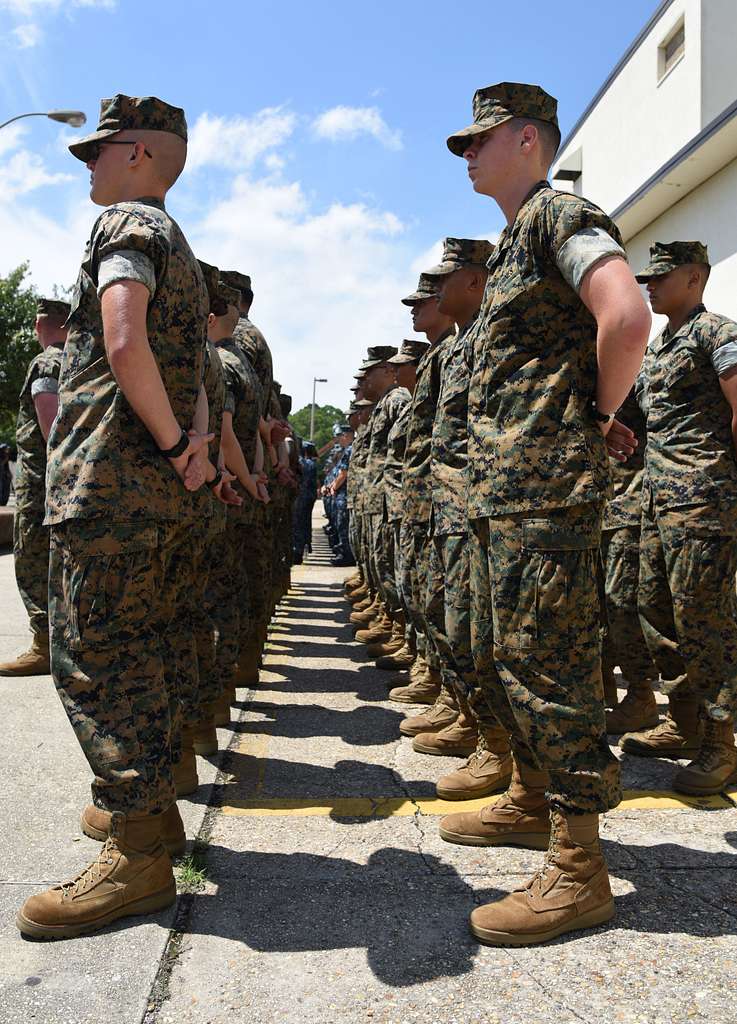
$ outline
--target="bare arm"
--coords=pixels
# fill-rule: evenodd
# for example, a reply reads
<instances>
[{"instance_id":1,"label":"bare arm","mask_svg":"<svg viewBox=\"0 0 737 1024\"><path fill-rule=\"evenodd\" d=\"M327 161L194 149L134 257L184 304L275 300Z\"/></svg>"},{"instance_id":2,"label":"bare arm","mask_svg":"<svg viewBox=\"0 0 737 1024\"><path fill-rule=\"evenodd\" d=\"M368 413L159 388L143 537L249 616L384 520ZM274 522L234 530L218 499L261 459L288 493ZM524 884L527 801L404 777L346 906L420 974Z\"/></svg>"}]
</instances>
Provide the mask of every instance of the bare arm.
<instances>
[{"instance_id":1,"label":"bare arm","mask_svg":"<svg viewBox=\"0 0 737 1024\"><path fill-rule=\"evenodd\" d=\"M232 413L227 411L223 415L221 439L221 450L226 466L235 476L238 481L253 499L259 500L256 485L246 461L242 448L234 432L232 424Z\"/></svg>"},{"instance_id":2,"label":"bare arm","mask_svg":"<svg viewBox=\"0 0 737 1024\"><path fill-rule=\"evenodd\" d=\"M341 470L336 477L331 486L331 491L334 493L341 489L341 488L347 479L347 470Z\"/></svg>"},{"instance_id":3,"label":"bare arm","mask_svg":"<svg viewBox=\"0 0 737 1024\"><path fill-rule=\"evenodd\" d=\"M58 393L43 392L35 396L33 400L37 419L44 440L48 440L49 431L58 411Z\"/></svg>"},{"instance_id":4,"label":"bare arm","mask_svg":"<svg viewBox=\"0 0 737 1024\"><path fill-rule=\"evenodd\" d=\"M731 409L731 429L733 441L733 445L737 456L737 367L733 367L728 370L722 375L719 378L720 387Z\"/></svg>"},{"instance_id":5,"label":"bare arm","mask_svg":"<svg viewBox=\"0 0 737 1024\"><path fill-rule=\"evenodd\" d=\"M651 321L650 313L630 269L623 259L613 256L602 260L588 271L581 284L580 297L597 321L597 352L598 370L596 399L598 408L605 413L615 413L627 397L640 368L647 344ZM604 425L604 434L609 429Z\"/></svg>"},{"instance_id":6,"label":"bare arm","mask_svg":"<svg viewBox=\"0 0 737 1024\"><path fill-rule=\"evenodd\" d=\"M101 302L105 349L110 367L121 390L129 403L151 434L158 447L165 450L174 446L180 440L182 429L175 417L147 336L146 318L149 295L148 289L138 281L124 280L112 284L103 292ZM190 438L189 446L181 456L170 461L179 475L183 477L189 460L209 439L196 436Z\"/></svg>"}]
</instances>

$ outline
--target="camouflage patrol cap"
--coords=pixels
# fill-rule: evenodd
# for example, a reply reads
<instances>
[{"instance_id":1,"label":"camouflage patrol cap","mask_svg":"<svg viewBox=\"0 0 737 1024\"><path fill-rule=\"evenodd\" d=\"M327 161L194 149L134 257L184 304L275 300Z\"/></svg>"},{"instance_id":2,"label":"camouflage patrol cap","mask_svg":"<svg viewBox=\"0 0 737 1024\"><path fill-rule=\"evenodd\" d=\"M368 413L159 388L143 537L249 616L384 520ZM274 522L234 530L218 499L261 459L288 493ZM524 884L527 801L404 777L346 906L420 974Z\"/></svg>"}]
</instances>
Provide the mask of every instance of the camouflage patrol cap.
<instances>
[{"instance_id":1,"label":"camouflage patrol cap","mask_svg":"<svg viewBox=\"0 0 737 1024\"><path fill-rule=\"evenodd\" d=\"M373 346L368 348L368 358L362 365L361 369L366 371L387 361L392 357L397 354L398 350L395 346Z\"/></svg>"},{"instance_id":2,"label":"camouflage patrol cap","mask_svg":"<svg viewBox=\"0 0 737 1024\"><path fill-rule=\"evenodd\" d=\"M222 299L230 306L238 308L240 301L240 291L227 285L220 279L218 283L218 296Z\"/></svg>"},{"instance_id":3,"label":"camouflage patrol cap","mask_svg":"<svg viewBox=\"0 0 737 1024\"><path fill-rule=\"evenodd\" d=\"M203 261L198 259L198 261L211 304L213 300L218 295L219 283L219 273L218 268Z\"/></svg>"},{"instance_id":4,"label":"camouflage patrol cap","mask_svg":"<svg viewBox=\"0 0 737 1024\"><path fill-rule=\"evenodd\" d=\"M282 385L276 379L272 379L272 387L277 396L281 394Z\"/></svg>"},{"instance_id":5,"label":"camouflage patrol cap","mask_svg":"<svg viewBox=\"0 0 737 1024\"><path fill-rule=\"evenodd\" d=\"M222 271L220 277L228 286L241 292L245 291L252 292L251 276L235 271Z\"/></svg>"},{"instance_id":6,"label":"camouflage patrol cap","mask_svg":"<svg viewBox=\"0 0 737 1024\"><path fill-rule=\"evenodd\" d=\"M37 301L36 311L37 315L51 315L66 320L70 313L71 308L69 303L61 300L46 298L39 298Z\"/></svg>"},{"instance_id":7,"label":"camouflage patrol cap","mask_svg":"<svg viewBox=\"0 0 737 1024\"><path fill-rule=\"evenodd\" d=\"M416 291L407 296L401 300L403 305L411 306L430 298L436 298L438 294L438 282L434 280L425 273L421 273Z\"/></svg>"},{"instance_id":8,"label":"camouflage patrol cap","mask_svg":"<svg viewBox=\"0 0 737 1024\"><path fill-rule=\"evenodd\" d=\"M503 82L477 90L473 99L473 113L474 123L450 136L447 140L448 147L453 154L461 157L472 138L498 125L517 117L534 119L547 122L558 128L557 111L557 100L544 91L540 86L520 83Z\"/></svg>"},{"instance_id":9,"label":"camouflage patrol cap","mask_svg":"<svg viewBox=\"0 0 737 1024\"><path fill-rule=\"evenodd\" d=\"M473 266L485 266L490 258L494 248L491 243L485 240L449 238L444 239L443 255L440 263L425 272L427 276L435 277L447 275L462 267Z\"/></svg>"},{"instance_id":10,"label":"camouflage patrol cap","mask_svg":"<svg viewBox=\"0 0 737 1024\"><path fill-rule=\"evenodd\" d=\"M359 407L356 401L352 401L349 406L348 415L355 415L359 411Z\"/></svg>"},{"instance_id":11,"label":"camouflage patrol cap","mask_svg":"<svg viewBox=\"0 0 737 1024\"><path fill-rule=\"evenodd\" d=\"M351 425L347 423L342 423L338 425L337 431L338 435L346 433L354 433L353 429Z\"/></svg>"},{"instance_id":12,"label":"camouflage patrol cap","mask_svg":"<svg viewBox=\"0 0 737 1024\"><path fill-rule=\"evenodd\" d=\"M291 396L283 392L279 396L279 402L283 416L287 417L291 412L293 401Z\"/></svg>"},{"instance_id":13,"label":"camouflage patrol cap","mask_svg":"<svg viewBox=\"0 0 737 1024\"><path fill-rule=\"evenodd\" d=\"M402 342L400 350L395 356L387 361L391 364L398 365L412 363L418 363L429 347L429 343L414 339L407 339Z\"/></svg>"},{"instance_id":14,"label":"camouflage patrol cap","mask_svg":"<svg viewBox=\"0 0 737 1024\"><path fill-rule=\"evenodd\" d=\"M355 404L359 409L364 408L375 405L375 402L367 399L359 399Z\"/></svg>"},{"instance_id":15,"label":"camouflage patrol cap","mask_svg":"<svg viewBox=\"0 0 737 1024\"><path fill-rule=\"evenodd\" d=\"M101 100L100 116L97 130L89 135L69 145L70 152L78 159L85 163L92 159L95 144L119 132L127 130L151 130L168 132L177 135L186 143L187 139L187 127L184 110L173 106L153 96L131 97L118 93L115 96Z\"/></svg>"},{"instance_id":16,"label":"camouflage patrol cap","mask_svg":"<svg viewBox=\"0 0 737 1024\"><path fill-rule=\"evenodd\" d=\"M647 267L635 276L638 282L643 283L652 278L666 274L679 266L694 264L701 264L710 267L707 246L699 241L677 241L669 243L654 243L650 249L650 261Z\"/></svg>"}]
</instances>

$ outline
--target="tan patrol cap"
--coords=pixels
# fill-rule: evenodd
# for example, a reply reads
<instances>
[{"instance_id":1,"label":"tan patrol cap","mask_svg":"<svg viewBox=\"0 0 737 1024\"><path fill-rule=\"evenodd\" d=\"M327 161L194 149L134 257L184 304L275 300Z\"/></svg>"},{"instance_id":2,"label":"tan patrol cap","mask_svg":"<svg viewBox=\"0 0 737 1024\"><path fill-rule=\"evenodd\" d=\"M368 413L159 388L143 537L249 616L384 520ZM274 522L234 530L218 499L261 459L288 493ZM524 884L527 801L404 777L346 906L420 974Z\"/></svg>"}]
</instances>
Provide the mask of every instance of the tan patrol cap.
<instances>
[{"instance_id":1,"label":"tan patrol cap","mask_svg":"<svg viewBox=\"0 0 737 1024\"><path fill-rule=\"evenodd\" d=\"M124 130L150 130L167 132L177 135L185 142L187 141L187 127L184 109L172 106L154 96L132 97L122 94L101 100L100 116L97 130L89 135L70 144L68 148L75 157L85 163L93 157L95 144Z\"/></svg>"},{"instance_id":2,"label":"tan patrol cap","mask_svg":"<svg viewBox=\"0 0 737 1024\"><path fill-rule=\"evenodd\" d=\"M69 303L62 300L47 298L38 298L36 306L36 311L37 315L51 315L66 320L69 316L71 308Z\"/></svg>"},{"instance_id":3,"label":"tan patrol cap","mask_svg":"<svg viewBox=\"0 0 737 1024\"><path fill-rule=\"evenodd\" d=\"M462 156L472 138L498 125L517 117L534 119L547 122L558 128L557 109L557 100L539 86L521 83L503 82L476 90L473 99L473 113L474 123L450 136L447 140L448 147L454 155Z\"/></svg>"}]
</instances>

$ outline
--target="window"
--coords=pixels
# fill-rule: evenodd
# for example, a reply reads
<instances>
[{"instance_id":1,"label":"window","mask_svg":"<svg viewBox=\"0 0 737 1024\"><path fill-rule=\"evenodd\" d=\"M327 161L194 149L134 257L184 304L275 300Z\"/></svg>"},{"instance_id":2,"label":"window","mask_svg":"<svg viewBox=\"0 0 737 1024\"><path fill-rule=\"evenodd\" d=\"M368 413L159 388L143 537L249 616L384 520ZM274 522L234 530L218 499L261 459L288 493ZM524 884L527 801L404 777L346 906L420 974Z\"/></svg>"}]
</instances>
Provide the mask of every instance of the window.
<instances>
[{"instance_id":1,"label":"window","mask_svg":"<svg viewBox=\"0 0 737 1024\"><path fill-rule=\"evenodd\" d=\"M658 48L658 79L659 83L679 63L685 52L685 19L682 17Z\"/></svg>"}]
</instances>

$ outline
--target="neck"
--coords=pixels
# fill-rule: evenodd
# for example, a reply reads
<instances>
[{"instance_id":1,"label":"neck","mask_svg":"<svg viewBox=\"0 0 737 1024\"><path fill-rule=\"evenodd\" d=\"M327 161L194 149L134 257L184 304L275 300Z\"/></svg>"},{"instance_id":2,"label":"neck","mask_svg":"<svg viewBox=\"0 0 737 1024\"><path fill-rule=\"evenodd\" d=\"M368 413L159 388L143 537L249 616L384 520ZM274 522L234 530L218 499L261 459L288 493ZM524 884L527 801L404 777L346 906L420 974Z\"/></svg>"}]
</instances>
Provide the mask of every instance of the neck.
<instances>
[{"instance_id":1,"label":"neck","mask_svg":"<svg viewBox=\"0 0 737 1024\"><path fill-rule=\"evenodd\" d=\"M142 186L140 182L131 181L121 186L115 199L110 205L114 205L115 203L136 201L145 198L153 198L165 203L166 189L159 185L154 185Z\"/></svg>"},{"instance_id":2,"label":"neck","mask_svg":"<svg viewBox=\"0 0 737 1024\"><path fill-rule=\"evenodd\" d=\"M62 345L65 343L65 339L61 337L56 336L52 336L47 339L39 339L41 347L45 350L53 345Z\"/></svg>"},{"instance_id":3,"label":"neck","mask_svg":"<svg viewBox=\"0 0 737 1024\"><path fill-rule=\"evenodd\" d=\"M429 329L424 332L427 339L431 345L435 345L440 338L450 329L450 323L443 323Z\"/></svg>"},{"instance_id":4,"label":"neck","mask_svg":"<svg viewBox=\"0 0 737 1024\"><path fill-rule=\"evenodd\" d=\"M537 183L545 178L545 172L531 174L531 172L519 177L513 176L504 183L493 197L501 209L509 227L513 224L519 210L527 196Z\"/></svg>"},{"instance_id":5,"label":"neck","mask_svg":"<svg viewBox=\"0 0 737 1024\"><path fill-rule=\"evenodd\" d=\"M231 339L231 334L227 332L215 332L209 336L209 340L215 345Z\"/></svg>"},{"instance_id":6,"label":"neck","mask_svg":"<svg viewBox=\"0 0 737 1024\"><path fill-rule=\"evenodd\" d=\"M475 301L473 305L464 309L454 316L454 321L459 332L465 330L477 315L480 307L480 302Z\"/></svg>"},{"instance_id":7,"label":"neck","mask_svg":"<svg viewBox=\"0 0 737 1024\"><path fill-rule=\"evenodd\" d=\"M668 326L671 333L674 333L680 329L689 317L693 310L703 302L700 296L696 301L690 300L668 315Z\"/></svg>"}]
</instances>

